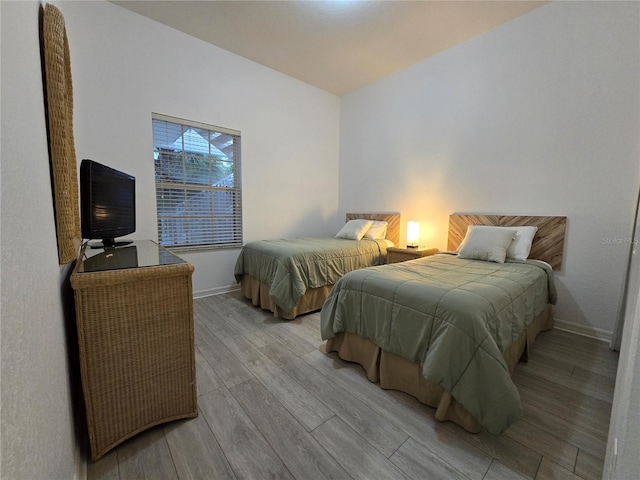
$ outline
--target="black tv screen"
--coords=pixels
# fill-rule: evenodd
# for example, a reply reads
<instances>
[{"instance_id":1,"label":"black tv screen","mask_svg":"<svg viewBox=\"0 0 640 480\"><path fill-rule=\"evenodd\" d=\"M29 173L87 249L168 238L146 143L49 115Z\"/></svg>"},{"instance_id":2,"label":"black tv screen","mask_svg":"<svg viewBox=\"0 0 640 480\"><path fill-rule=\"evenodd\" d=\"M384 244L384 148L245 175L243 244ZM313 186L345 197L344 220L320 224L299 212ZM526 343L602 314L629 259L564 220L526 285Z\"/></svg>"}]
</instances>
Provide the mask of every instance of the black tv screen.
<instances>
[{"instance_id":1,"label":"black tv screen","mask_svg":"<svg viewBox=\"0 0 640 480\"><path fill-rule=\"evenodd\" d=\"M102 239L102 244L93 246L107 248L132 243L129 241L120 241L116 242L116 238L135 232L136 226L135 203L135 177L106 166L92 160L85 159L81 161L80 174L81 218L82 237L89 240L94 239Z\"/></svg>"}]
</instances>

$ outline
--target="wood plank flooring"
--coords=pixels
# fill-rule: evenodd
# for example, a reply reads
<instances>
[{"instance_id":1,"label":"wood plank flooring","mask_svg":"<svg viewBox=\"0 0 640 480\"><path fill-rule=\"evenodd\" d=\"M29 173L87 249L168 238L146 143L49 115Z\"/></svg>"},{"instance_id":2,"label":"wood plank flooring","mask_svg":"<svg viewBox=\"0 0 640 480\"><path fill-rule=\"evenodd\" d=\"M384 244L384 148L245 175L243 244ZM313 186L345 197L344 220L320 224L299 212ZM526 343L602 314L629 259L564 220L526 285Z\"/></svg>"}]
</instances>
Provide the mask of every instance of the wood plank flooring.
<instances>
[{"instance_id":1,"label":"wood plank flooring","mask_svg":"<svg viewBox=\"0 0 640 480\"><path fill-rule=\"evenodd\" d=\"M502 435L472 434L449 422L436 422L433 409L400 392L384 390L367 380L361 367L321 352L319 312L284 322L253 306L237 292L194 300L199 417L193 419L173 422L148 430L125 442L97 462L88 462L88 480L165 479L450 479L475 480L524 479L601 479L618 356L602 342L557 330L541 333L534 346L528 362L517 365L513 378L519 390L524 409L523 416Z\"/></svg>"}]
</instances>

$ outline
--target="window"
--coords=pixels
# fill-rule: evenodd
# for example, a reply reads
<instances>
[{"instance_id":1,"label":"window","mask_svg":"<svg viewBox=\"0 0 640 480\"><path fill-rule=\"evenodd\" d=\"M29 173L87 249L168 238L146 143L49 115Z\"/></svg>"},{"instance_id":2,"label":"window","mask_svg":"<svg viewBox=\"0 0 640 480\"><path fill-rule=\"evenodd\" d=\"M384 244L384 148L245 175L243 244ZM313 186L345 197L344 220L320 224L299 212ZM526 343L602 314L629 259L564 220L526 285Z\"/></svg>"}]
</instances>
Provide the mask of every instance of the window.
<instances>
[{"instance_id":1,"label":"window","mask_svg":"<svg viewBox=\"0 0 640 480\"><path fill-rule=\"evenodd\" d=\"M240 171L240 132L232 130L160 115L152 114L158 232L159 244L168 247L210 247L215 248L238 247L242 245L242 213Z\"/></svg>"}]
</instances>

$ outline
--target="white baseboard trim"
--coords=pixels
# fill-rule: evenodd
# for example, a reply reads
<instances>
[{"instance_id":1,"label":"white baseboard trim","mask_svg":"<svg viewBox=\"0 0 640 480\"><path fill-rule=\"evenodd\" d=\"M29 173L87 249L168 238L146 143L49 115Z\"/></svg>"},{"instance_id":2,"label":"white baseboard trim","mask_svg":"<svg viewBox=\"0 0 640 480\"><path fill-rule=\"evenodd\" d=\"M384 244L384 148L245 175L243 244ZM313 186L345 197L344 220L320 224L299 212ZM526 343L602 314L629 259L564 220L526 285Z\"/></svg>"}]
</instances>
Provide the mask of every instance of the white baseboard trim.
<instances>
[{"instance_id":1,"label":"white baseboard trim","mask_svg":"<svg viewBox=\"0 0 640 480\"><path fill-rule=\"evenodd\" d=\"M75 472L77 480L87 480L88 471L87 462L91 460L82 458L81 449L79 444L76 440L75 445L74 454L75 468L76 472Z\"/></svg>"},{"instance_id":2,"label":"white baseboard trim","mask_svg":"<svg viewBox=\"0 0 640 480\"><path fill-rule=\"evenodd\" d=\"M554 318L554 328L576 334L599 340L605 342L610 342L613 334L613 332L605 330L573 323Z\"/></svg>"},{"instance_id":3,"label":"white baseboard trim","mask_svg":"<svg viewBox=\"0 0 640 480\"><path fill-rule=\"evenodd\" d=\"M240 286L236 284L237 285L231 285L204 290L199 291L193 293L193 299L200 298L227 293L235 291L240 290Z\"/></svg>"}]
</instances>

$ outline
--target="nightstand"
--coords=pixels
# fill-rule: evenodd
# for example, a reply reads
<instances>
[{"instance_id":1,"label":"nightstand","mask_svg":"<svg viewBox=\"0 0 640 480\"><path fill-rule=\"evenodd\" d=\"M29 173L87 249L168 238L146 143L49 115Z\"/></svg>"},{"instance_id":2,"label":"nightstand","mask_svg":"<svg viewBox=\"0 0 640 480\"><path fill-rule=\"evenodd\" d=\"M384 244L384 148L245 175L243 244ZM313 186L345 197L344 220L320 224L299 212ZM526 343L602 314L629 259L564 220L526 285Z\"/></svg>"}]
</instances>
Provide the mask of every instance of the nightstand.
<instances>
[{"instance_id":1,"label":"nightstand","mask_svg":"<svg viewBox=\"0 0 640 480\"><path fill-rule=\"evenodd\" d=\"M387 264L396 263L420 258L433 255L440 251L436 248L424 248L426 247L409 248L389 247L387 250Z\"/></svg>"}]
</instances>

